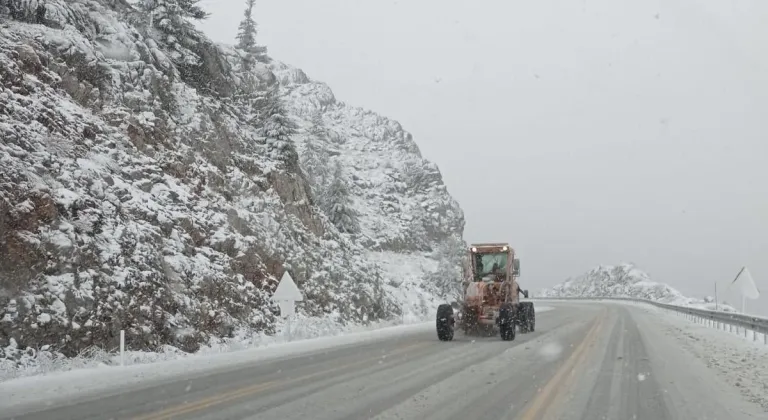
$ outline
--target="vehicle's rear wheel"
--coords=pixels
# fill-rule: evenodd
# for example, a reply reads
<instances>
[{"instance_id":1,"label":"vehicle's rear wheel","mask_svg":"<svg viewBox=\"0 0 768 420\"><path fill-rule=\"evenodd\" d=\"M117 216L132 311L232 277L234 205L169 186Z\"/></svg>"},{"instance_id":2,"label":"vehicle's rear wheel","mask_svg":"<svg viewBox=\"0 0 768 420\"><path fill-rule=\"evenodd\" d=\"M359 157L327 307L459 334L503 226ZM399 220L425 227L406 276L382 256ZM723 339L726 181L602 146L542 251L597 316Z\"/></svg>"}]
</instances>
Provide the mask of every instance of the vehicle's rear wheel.
<instances>
[{"instance_id":1,"label":"vehicle's rear wheel","mask_svg":"<svg viewBox=\"0 0 768 420\"><path fill-rule=\"evenodd\" d=\"M450 304L443 304L438 307L436 318L436 323L437 335L440 341L452 341L454 334L454 318L453 309Z\"/></svg>"},{"instance_id":2,"label":"vehicle's rear wheel","mask_svg":"<svg viewBox=\"0 0 768 420\"><path fill-rule=\"evenodd\" d=\"M532 302L520 302L518 305L518 322L520 326L520 333L526 333L534 331L534 311Z\"/></svg>"}]
</instances>

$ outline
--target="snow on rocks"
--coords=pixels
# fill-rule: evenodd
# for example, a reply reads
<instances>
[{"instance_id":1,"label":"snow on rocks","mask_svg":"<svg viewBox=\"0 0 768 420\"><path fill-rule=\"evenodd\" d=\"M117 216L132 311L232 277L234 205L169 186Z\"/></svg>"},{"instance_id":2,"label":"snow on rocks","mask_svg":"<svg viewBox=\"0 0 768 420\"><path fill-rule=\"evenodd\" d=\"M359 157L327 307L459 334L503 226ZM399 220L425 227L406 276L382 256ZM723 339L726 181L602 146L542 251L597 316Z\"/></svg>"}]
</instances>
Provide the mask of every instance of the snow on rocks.
<instances>
[{"instance_id":1,"label":"snow on rocks","mask_svg":"<svg viewBox=\"0 0 768 420\"><path fill-rule=\"evenodd\" d=\"M284 270L289 270L307 299L296 307L301 315L346 326L421 320L446 288L430 282L438 260L451 253L436 250L459 247L464 222L461 210L446 190L436 166L422 158L412 138L397 122L337 101L329 88L285 64L259 65L244 75L237 50L215 46L198 33L197 55L216 64L197 68L195 78L175 67L180 57L147 31L128 22L136 3L94 0L25 1L22 20L4 20L0 28L0 208L0 259L8 263L0 265L0 360L27 372L41 372L28 366L43 359L32 350L46 346L50 369L66 368L96 353L112 354L118 345L119 330L125 330L129 350L163 354L170 348L190 353L235 338L244 330L251 336L280 333L270 296ZM294 149L305 151L309 116L319 112L328 137L321 144L333 163L339 163L349 191L349 205L359 220L359 231L342 234L323 212L323 196L309 184ZM275 151L254 123L254 104L277 84L290 116L299 124L299 132ZM389 261L399 258L421 263L404 272ZM34 20L40 3L47 13L41 23ZM243 90L249 98L231 97L233 88ZM254 80L261 90L250 90L243 80ZM308 338L323 333L310 329L299 333ZM439 277L450 281L454 273L444 269Z\"/></svg>"},{"instance_id":2,"label":"snow on rocks","mask_svg":"<svg viewBox=\"0 0 768 420\"><path fill-rule=\"evenodd\" d=\"M625 263L615 266L599 266L578 277L569 279L549 289L542 290L537 297L553 298L564 297L621 297L650 300L668 304L714 310L715 306L711 299L699 299L685 297L681 292L666 284L652 281L649 275L632 264ZM735 309L728 305L719 304L718 309L722 311L735 312Z\"/></svg>"}]
</instances>

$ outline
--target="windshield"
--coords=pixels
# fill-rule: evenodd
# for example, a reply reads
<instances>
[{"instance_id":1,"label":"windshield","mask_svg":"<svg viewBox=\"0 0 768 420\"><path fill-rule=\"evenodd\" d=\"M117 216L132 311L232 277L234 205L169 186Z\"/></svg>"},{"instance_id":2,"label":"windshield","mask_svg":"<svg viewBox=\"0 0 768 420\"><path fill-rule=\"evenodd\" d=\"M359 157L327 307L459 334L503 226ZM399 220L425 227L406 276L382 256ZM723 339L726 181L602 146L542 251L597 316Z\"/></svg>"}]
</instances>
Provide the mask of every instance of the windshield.
<instances>
[{"instance_id":1,"label":"windshield","mask_svg":"<svg viewBox=\"0 0 768 420\"><path fill-rule=\"evenodd\" d=\"M475 254L475 262L476 278L480 278L487 281L492 281L493 279L487 275L494 273L502 274L506 272L507 261L508 259L508 253L495 253Z\"/></svg>"}]
</instances>

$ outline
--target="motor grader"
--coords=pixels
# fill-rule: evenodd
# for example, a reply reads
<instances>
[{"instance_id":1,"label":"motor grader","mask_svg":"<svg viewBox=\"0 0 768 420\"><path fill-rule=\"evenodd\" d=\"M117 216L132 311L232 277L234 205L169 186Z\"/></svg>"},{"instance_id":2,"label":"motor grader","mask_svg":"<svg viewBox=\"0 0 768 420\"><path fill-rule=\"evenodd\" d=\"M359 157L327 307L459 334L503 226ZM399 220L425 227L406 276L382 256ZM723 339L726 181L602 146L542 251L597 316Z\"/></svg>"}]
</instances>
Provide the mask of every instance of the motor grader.
<instances>
[{"instance_id":1,"label":"motor grader","mask_svg":"<svg viewBox=\"0 0 768 420\"><path fill-rule=\"evenodd\" d=\"M514 340L517 327L521 333L533 332L535 328L535 312L532 302L520 302L519 293L528 298L528 291L520 289L517 280L520 273L520 261L515 256L515 251L506 243L482 243L471 245L464 266L463 293L462 302L440 305L437 310L436 325L438 338L442 341L452 341L455 329L460 329L467 335L499 335L503 341Z\"/></svg>"}]
</instances>

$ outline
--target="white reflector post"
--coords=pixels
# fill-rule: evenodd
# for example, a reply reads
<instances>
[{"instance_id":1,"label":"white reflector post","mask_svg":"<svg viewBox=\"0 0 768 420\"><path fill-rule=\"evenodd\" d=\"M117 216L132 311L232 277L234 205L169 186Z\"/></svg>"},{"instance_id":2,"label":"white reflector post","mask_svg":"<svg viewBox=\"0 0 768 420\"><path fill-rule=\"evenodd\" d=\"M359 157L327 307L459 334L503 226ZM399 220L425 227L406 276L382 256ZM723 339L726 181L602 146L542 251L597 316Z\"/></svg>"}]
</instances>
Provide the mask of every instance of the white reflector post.
<instances>
[{"instance_id":1,"label":"white reflector post","mask_svg":"<svg viewBox=\"0 0 768 420\"><path fill-rule=\"evenodd\" d=\"M124 367L124 360L125 340L125 332L124 330L120 330L120 365Z\"/></svg>"}]
</instances>

